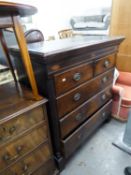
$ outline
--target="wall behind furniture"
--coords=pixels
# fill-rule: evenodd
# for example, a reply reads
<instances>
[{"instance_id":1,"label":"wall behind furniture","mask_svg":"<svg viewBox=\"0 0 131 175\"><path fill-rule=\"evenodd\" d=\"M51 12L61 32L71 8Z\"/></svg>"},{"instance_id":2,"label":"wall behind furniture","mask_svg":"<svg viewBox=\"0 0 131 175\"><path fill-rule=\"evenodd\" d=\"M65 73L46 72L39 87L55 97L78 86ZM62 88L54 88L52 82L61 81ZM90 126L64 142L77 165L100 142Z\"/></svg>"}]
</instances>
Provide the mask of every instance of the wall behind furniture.
<instances>
[{"instance_id":1,"label":"wall behind furniture","mask_svg":"<svg viewBox=\"0 0 131 175\"><path fill-rule=\"evenodd\" d=\"M15 2L30 4L36 6L38 9L38 14L33 16L33 25L30 27L35 27L40 29L43 31L45 38L46 38L53 35L53 36L57 37L57 35L58 31L63 29L70 28L70 24L69 21L72 16L84 15L93 14L97 14L100 12L100 8L105 7L110 7L112 2L112 0L76 0L51 0L15 0L13 1ZM14 0L8 0L6 1L12 1Z\"/></svg>"},{"instance_id":2,"label":"wall behind furniture","mask_svg":"<svg viewBox=\"0 0 131 175\"><path fill-rule=\"evenodd\" d=\"M111 19L110 34L113 35L122 35L126 37L125 41L120 45L119 52L117 57L117 61L116 63L118 70L124 71L128 71L131 72L131 21L130 23L131 15L131 1L129 0L113 0L112 9L112 15Z\"/></svg>"}]
</instances>

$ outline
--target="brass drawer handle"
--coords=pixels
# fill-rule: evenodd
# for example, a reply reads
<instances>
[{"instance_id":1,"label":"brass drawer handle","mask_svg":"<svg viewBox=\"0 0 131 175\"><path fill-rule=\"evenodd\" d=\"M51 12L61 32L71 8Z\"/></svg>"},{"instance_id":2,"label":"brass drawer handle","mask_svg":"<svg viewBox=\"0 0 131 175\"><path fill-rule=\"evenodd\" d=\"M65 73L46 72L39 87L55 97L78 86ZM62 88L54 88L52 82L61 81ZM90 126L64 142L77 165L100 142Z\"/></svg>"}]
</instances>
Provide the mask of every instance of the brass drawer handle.
<instances>
[{"instance_id":1,"label":"brass drawer handle","mask_svg":"<svg viewBox=\"0 0 131 175\"><path fill-rule=\"evenodd\" d=\"M20 155L21 151L22 153L23 147L24 146L20 145L16 147L17 154L18 152Z\"/></svg>"},{"instance_id":2,"label":"brass drawer handle","mask_svg":"<svg viewBox=\"0 0 131 175\"><path fill-rule=\"evenodd\" d=\"M103 94L101 98L103 99L101 100L106 100L106 94Z\"/></svg>"},{"instance_id":3,"label":"brass drawer handle","mask_svg":"<svg viewBox=\"0 0 131 175\"><path fill-rule=\"evenodd\" d=\"M13 161L19 157L19 154L17 154L12 157L11 157L9 153L6 153L3 157L3 159L4 161L9 162Z\"/></svg>"},{"instance_id":4,"label":"brass drawer handle","mask_svg":"<svg viewBox=\"0 0 131 175\"><path fill-rule=\"evenodd\" d=\"M83 117L81 113L78 113L75 117L76 121L80 121L82 118Z\"/></svg>"},{"instance_id":5,"label":"brass drawer handle","mask_svg":"<svg viewBox=\"0 0 131 175\"><path fill-rule=\"evenodd\" d=\"M103 112L102 114L102 118L105 119L106 115L106 112Z\"/></svg>"},{"instance_id":6,"label":"brass drawer handle","mask_svg":"<svg viewBox=\"0 0 131 175\"><path fill-rule=\"evenodd\" d=\"M111 63L107 60L105 60L104 65L105 68L108 68L110 64Z\"/></svg>"},{"instance_id":7,"label":"brass drawer handle","mask_svg":"<svg viewBox=\"0 0 131 175\"><path fill-rule=\"evenodd\" d=\"M106 83L108 80L108 76L107 78L106 76L102 78L102 83Z\"/></svg>"},{"instance_id":8,"label":"brass drawer handle","mask_svg":"<svg viewBox=\"0 0 131 175\"><path fill-rule=\"evenodd\" d=\"M79 73L75 73L73 77L73 78L75 81L79 81L81 78L81 74Z\"/></svg>"},{"instance_id":9,"label":"brass drawer handle","mask_svg":"<svg viewBox=\"0 0 131 175\"><path fill-rule=\"evenodd\" d=\"M16 127L14 126L13 126L9 129L9 133L12 134L16 131Z\"/></svg>"},{"instance_id":10,"label":"brass drawer handle","mask_svg":"<svg viewBox=\"0 0 131 175\"><path fill-rule=\"evenodd\" d=\"M9 153L5 153L7 154L3 155L3 160L7 162L8 161L10 160L10 154Z\"/></svg>"},{"instance_id":11,"label":"brass drawer handle","mask_svg":"<svg viewBox=\"0 0 131 175\"><path fill-rule=\"evenodd\" d=\"M29 168L30 167L26 164L24 164L22 170L25 172L27 172Z\"/></svg>"},{"instance_id":12,"label":"brass drawer handle","mask_svg":"<svg viewBox=\"0 0 131 175\"><path fill-rule=\"evenodd\" d=\"M80 93L76 93L73 98L74 98L74 101L79 101L81 97L81 94Z\"/></svg>"}]
</instances>

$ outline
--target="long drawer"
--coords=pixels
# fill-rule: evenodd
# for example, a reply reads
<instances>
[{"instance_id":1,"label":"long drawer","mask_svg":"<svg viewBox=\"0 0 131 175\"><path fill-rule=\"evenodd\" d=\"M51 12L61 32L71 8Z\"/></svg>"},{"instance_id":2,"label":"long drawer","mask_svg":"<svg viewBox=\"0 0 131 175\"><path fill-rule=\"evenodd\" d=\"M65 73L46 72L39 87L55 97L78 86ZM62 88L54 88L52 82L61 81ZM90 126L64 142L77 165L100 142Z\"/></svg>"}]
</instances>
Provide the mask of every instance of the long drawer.
<instances>
[{"instance_id":1,"label":"long drawer","mask_svg":"<svg viewBox=\"0 0 131 175\"><path fill-rule=\"evenodd\" d=\"M85 120L87 119L96 111L103 105L108 101L110 100L112 96L111 87L111 86L102 91L98 94L93 97L89 100L87 101L72 112L65 116L64 118L60 119L60 124L61 138L64 138L70 133Z\"/></svg>"},{"instance_id":2,"label":"long drawer","mask_svg":"<svg viewBox=\"0 0 131 175\"><path fill-rule=\"evenodd\" d=\"M5 145L1 148L0 149L0 170L1 170L7 167L7 166L23 156L29 152L30 152L42 143L47 140L48 137L47 132L47 128L46 124L42 124L39 128L36 128L32 131L31 129L30 133L27 134L22 136L22 137L12 142L7 145Z\"/></svg>"},{"instance_id":3,"label":"long drawer","mask_svg":"<svg viewBox=\"0 0 131 175\"><path fill-rule=\"evenodd\" d=\"M103 123L103 121L107 119L110 115L111 111L110 112L112 101L110 101L105 105L98 111L88 120L82 125L72 134L66 139L64 140L62 140L63 152L63 153L66 158L70 156L82 143L86 138L87 140L87 137L91 135L95 129Z\"/></svg>"},{"instance_id":4,"label":"long drawer","mask_svg":"<svg viewBox=\"0 0 131 175\"><path fill-rule=\"evenodd\" d=\"M19 117L16 117L0 125L0 144L2 144L11 139L15 136L16 136L20 133L25 132L23 131L27 130L40 122L44 120L45 120L45 115L46 115L44 111L43 106L39 107L38 107L30 111L18 116Z\"/></svg>"},{"instance_id":5,"label":"long drawer","mask_svg":"<svg viewBox=\"0 0 131 175\"><path fill-rule=\"evenodd\" d=\"M93 67L92 63L86 63L86 64L72 68L68 70L58 74L55 74L54 79L55 82L56 96L58 96L63 93L64 93L80 84L92 78L93 76Z\"/></svg>"},{"instance_id":6,"label":"long drawer","mask_svg":"<svg viewBox=\"0 0 131 175\"><path fill-rule=\"evenodd\" d=\"M111 70L91 80L86 83L85 83L71 91L70 91L62 96L58 98L57 99L57 108L59 117L61 117L70 112L78 106L84 102L88 99L90 98L99 92L103 89L111 84L113 80L113 75L114 69L111 69Z\"/></svg>"},{"instance_id":7,"label":"long drawer","mask_svg":"<svg viewBox=\"0 0 131 175\"><path fill-rule=\"evenodd\" d=\"M29 175L33 173L37 168L38 170L38 166L39 168L40 166L51 158L51 153L50 151L48 142L43 145L42 145L37 149L29 155L24 158L23 159L19 161L15 164L11 166L7 169L4 171L0 173L0 175Z\"/></svg>"}]
</instances>

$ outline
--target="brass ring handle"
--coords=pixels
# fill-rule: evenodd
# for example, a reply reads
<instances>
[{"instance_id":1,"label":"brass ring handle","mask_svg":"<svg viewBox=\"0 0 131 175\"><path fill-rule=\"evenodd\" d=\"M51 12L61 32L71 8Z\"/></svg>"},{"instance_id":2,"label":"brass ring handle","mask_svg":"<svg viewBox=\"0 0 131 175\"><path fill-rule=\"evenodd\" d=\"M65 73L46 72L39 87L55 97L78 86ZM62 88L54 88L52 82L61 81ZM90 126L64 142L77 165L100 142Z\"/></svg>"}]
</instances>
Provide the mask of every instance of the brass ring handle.
<instances>
[{"instance_id":1,"label":"brass ring handle","mask_svg":"<svg viewBox=\"0 0 131 175\"><path fill-rule=\"evenodd\" d=\"M108 81L108 76L107 78L106 76L102 78L102 82L105 83Z\"/></svg>"},{"instance_id":2,"label":"brass ring handle","mask_svg":"<svg viewBox=\"0 0 131 175\"><path fill-rule=\"evenodd\" d=\"M27 172L29 167L27 164L24 164L22 170L25 172Z\"/></svg>"},{"instance_id":3,"label":"brass ring handle","mask_svg":"<svg viewBox=\"0 0 131 175\"><path fill-rule=\"evenodd\" d=\"M9 133L12 134L16 131L16 126L11 126L13 127L9 128Z\"/></svg>"},{"instance_id":4,"label":"brass ring handle","mask_svg":"<svg viewBox=\"0 0 131 175\"><path fill-rule=\"evenodd\" d=\"M105 68L108 68L110 64L109 60L105 60L104 65Z\"/></svg>"},{"instance_id":5,"label":"brass ring handle","mask_svg":"<svg viewBox=\"0 0 131 175\"><path fill-rule=\"evenodd\" d=\"M18 158L19 156L19 154L17 154L12 157L11 157L9 153L7 153L3 156L3 160L5 160L7 162L12 161Z\"/></svg>"},{"instance_id":6,"label":"brass ring handle","mask_svg":"<svg viewBox=\"0 0 131 175\"><path fill-rule=\"evenodd\" d=\"M75 102L76 101L79 101L81 97L81 94L80 93L76 93L73 98Z\"/></svg>"},{"instance_id":7,"label":"brass ring handle","mask_svg":"<svg viewBox=\"0 0 131 175\"><path fill-rule=\"evenodd\" d=\"M102 118L105 118L106 114L104 111L102 114Z\"/></svg>"},{"instance_id":8,"label":"brass ring handle","mask_svg":"<svg viewBox=\"0 0 131 175\"><path fill-rule=\"evenodd\" d=\"M75 73L73 77L73 80L78 81L81 79L81 74L79 73Z\"/></svg>"},{"instance_id":9,"label":"brass ring handle","mask_svg":"<svg viewBox=\"0 0 131 175\"><path fill-rule=\"evenodd\" d=\"M10 154L9 153L5 153L7 154L3 155L3 160L7 162L8 161L10 160Z\"/></svg>"},{"instance_id":10,"label":"brass ring handle","mask_svg":"<svg viewBox=\"0 0 131 175\"><path fill-rule=\"evenodd\" d=\"M17 153L18 153L21 154L19 153L23 150L23 146L21 145L17 146L16 149Z\"/></svg>"},{"instance_id":11,"label":"brass ring handle","mask_svg":"<svg viewBox=\"0 0 131 175\"><path fill-rule=\"evenodd\" d=\"M106 94L103 94L102 96L102 100L105 100L106 98Z\"/></svg>"},{"instance_id":12,"label":"brass ring handle","mask_svg":"<svg viewBox=\"0 0 131 175\"><path fill-rule=\"evenodd\" d=\"M83 114L79 113L75 116L76 121L80 121L82 119L82 115Z\"/></svg>"}]
</instances>

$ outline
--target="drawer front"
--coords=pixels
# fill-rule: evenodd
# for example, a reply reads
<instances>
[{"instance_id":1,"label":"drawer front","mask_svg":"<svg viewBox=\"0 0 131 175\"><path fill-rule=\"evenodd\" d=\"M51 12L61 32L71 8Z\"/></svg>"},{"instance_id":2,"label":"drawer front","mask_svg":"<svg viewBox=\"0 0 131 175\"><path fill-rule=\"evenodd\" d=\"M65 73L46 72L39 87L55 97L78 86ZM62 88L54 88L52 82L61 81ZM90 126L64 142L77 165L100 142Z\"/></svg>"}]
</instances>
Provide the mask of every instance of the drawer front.
<instances>
[{"instance_id":1,"label":"drawer front","mask_svg":"<svg viewBox=\"0 0 131 175\"><path fill-rule=\"evenodd\" d=\"M1 148L0 155L0 170L1 170L6 167L10 164L14 162L14 161L18 159L22 156L26 154L34 149L39 145L45 141L46 139L47 141L47 127L45 124L43 127L37 128L27 135L24 136L16 140L8 145Z\"/></svg>"},{"instance_id":2,"label":"drawer front","mask_svg":"<svg viewBox=\"0 0 131 175\"><path fill-rule=\"evenodd\" d=\"M74 109L81 104L99 92L103 89L111 84L113 80L113 75L114 69L111 70L95 78L88 82L83 84L77 88L65 94L59 98L57 98L57 108L59 117L61 117L63 116Z\"/></svg>"},{"instance_id":3,"label":"drawer front","mask_svg":"<svg viewBox=\"0 0 131 175\"><path fill-rule=\"evenodd\" d=\"M87 63L89 64L85 64L68 70L59 74L56 74L54 78L55 83L56 95L57 96L58 96L63 93L64 93L78 85L92 78L93 76L93 70L92 63Z\"/></svg>"},{"instance_id":4,"label":"drawer front","mask_svg":"<svg viewBox=\"0 0 131 175\"><path fill-rule=\"evenodd\" d=\"M23 159L19 161L15 164L11 166L6 170L1 173L1 175L27 175L31 174L39 167L44 163L47 161L51 158L51 154L48 143L47 143L43 145L29 155L24 158Z\"/></svg>"},{"instance_id":5,"label":"drawer front","mask_svg":"<svg viewBox=\"0 0 131 175\"><path fill-rule=\"evenodd\" d=\"M66 139L62 141L63 149L63 154L64 154L66 158L72 154L82 143L86 138L87 140L87 137L91 135L91 133L95 131L95 129L103 123L106 119L107 118L110 116L111 112L111 101L109 102L102 108L98 111L86 122L71 135Z\"/></svg>"},{"instance_id":6,"label":"drawer front","mask_svg":"<svg viewBox=\"0 0 131 175\"><path fill-rule=\"evenodd\" d=\"M39 168L39 169L32 173L32 175L57 175L58 174L58 170L57 172L53 159L51 159L49 160Z\"/></svg>"},{"instance_id":7,"label":"drawer front","mask_svg":"<svg viewBox=\"0 0 131 175\"><path fill-rule=\"evenodd\" d=\"M94 73L95 76L106 71L111 68L115 66L115 56L113 55L106 57L98 60L98 61L95 62Z\"/></svg>"},{"instance_id":8,"label":"drawer front","mask_svg":"<svg viewBox=\"0 0 131 175\"><path fill-rule=\"evenodd\" d=\"M111 87L109 87L104 90L105 91L100 92L100 93L89 100L80 106L74 111L67 115L63 118L60 120L60 124L61 136L63 138L67 137L68 135L69 134L85 120L88 118L103 105L108 101L110 100L112 96Z\"/></svg>"},{"instance_id":9,"label":"drawer front","mask_svg":"<svg viewBox=\"0 0 131 175\"><path fill-rule=\"evenodd\" d=\"M16 136L20 133L21 133L26 130L30 128L40 122L44 120L45 120L45 115L46 115L44 111L42 106L37 108L36 108L17 117L9 121L4 123L5 124L0 125L0 144L4 143L8 140L9 140L15 136Z\"/></svg>"}]
</instances>

